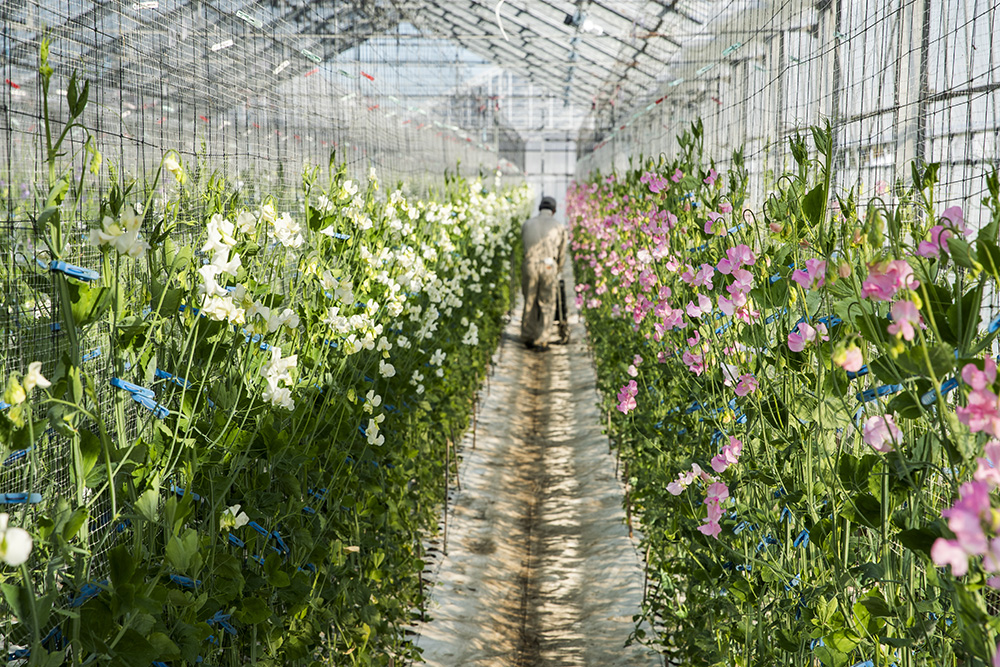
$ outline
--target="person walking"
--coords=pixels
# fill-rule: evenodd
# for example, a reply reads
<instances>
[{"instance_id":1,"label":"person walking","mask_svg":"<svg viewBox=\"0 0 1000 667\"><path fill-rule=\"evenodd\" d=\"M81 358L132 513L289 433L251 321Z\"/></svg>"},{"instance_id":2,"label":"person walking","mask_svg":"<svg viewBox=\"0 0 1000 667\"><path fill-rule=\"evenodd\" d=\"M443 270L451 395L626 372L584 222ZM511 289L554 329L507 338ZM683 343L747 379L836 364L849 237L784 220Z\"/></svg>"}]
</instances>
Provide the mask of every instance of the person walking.
<instances>
[{"instance_id":1,"label":"person walking","mask_svg":"<svg viewBox=\"0 0 1000 667\"><path fill-rule=\"evenodd\" d=\"M524 258L522 265L522 290L524 301L521 328L522 341L529 348L547 349L552 339L556 304L556 293L566 253L567 232L564 226L555 218L556 202L554 198L547 196L541 199L538 215L526 221L522 227Z\"/></svg>"}]
</instances>

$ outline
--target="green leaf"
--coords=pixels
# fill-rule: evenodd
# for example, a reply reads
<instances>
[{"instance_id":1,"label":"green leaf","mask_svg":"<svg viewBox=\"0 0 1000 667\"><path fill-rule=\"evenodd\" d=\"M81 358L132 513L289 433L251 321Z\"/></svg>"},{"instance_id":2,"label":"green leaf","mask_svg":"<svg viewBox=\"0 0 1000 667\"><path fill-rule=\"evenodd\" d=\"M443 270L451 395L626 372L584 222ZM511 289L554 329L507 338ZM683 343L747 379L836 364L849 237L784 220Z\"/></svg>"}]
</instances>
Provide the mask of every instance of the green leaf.
<instances>
[{"instance_id":1,"label":"green leaf","mask_svg":"<svg viewBox=\"0 0 1000 667\"><path fill-rule=\"evenodd\" d=\"M988 273L996 279L1000 279L1000 247L992 240L987 240L983 238L979 238L976 243L978 259ZM984 236L981 231L980 237Z\"/></svg>"},{"instance_id":2,"label":"green leaf","mask_svg":"<svg viewBox=\"0 0 1000 667\"><path fill-rule=\"evenodd\" d=\"M954 369L955 357L953 348L949 345L943 343L927 348L923 345L915 346L908 351L907 356L916 367L920 368L922 374L927 375L928 363L938 379L942 380Z\"/></svg>"},{"instance_id":3,"label":"green leaf","mask_svg":"<svg viewBox=\"0 0 1000 667\"><path fill-rule=\"evenodd\" d=\"M79 442L81 462L81 479L86 478L96 463L102 452L102 444L99 437L87 429L80 429L80 437Z\"/></svg>"},{"instance_id":4,"label":"green leaf","mask_svg":"<svg viewBox=\"0 0 1000 667\"><path fill-rule=\"evenodd\" d=\"M234 618L243 623L253 625L265 621L271 614L271 609L267 603L258 597L248 597L243 600L242 607L234 613Z\"/></svg>"},{"instance_id":5,"label":"green leaf","mask_svg":"<svg viewBox=\"0 0 1000 667\"><path fill-rule=\"evenodd\" d=\"M179 536L173 536L168 540L166 548L166 558L176 569L182 572L188 572L195 562L199 546L199 541L197 532L192 529L188 528Z\"/></svg>"},{"instance_id":6,"label":"green leaf","mask_svg":"<svg viewBox=\"0 0 1000 667\"><path fill-rule=\"evenodd\" d=\"M83 328L99 320L112 302L113 291L108 287L94 287L74 281L67 281L69 289L73 317L77 326Z\"/></svg>"},{"instance_id":7,"label":"green leaf","mask_svg":"<svg viewBox=\"0 0 1000 667\"><path fill-rule=\"evenodd\" d=\"M972 269L979 268L979 264L971 245L963 239L956 236L951 236L947 239L947 243L950 255L956 264L965 268Z\"/></svg>"},{"instance_id":8,"label":"green leaf","mask_svg":"<svg viewBox=\"0 0 1000 667\"><path fill-rule=\"evenodd\" d=\"M72 514L63 527L63 538L68 541L73 539L77 534L90 514L86 507L80 507L74 510Z\"/></svg>"},{"instance_id":9,"label":"green leaf","mask_svg":"<svg viewBox=\"0 0 1000 667\"><path fill-rule=\"evenodd\" d=\"M818 227L820 225L826 198L826 191L822 184L816 186L805 195L802 200L802 210L809 222Z\"/></svg>"},{"instance_id":10,"label":"green leaf","mask_svg":"<svg viewBox=\"0 0 1000 667\"><path fill-rule=\"evenodd\" d=\"M109 572L112 585L117 588L122 586L130 580L135 570L135 559L125 546L118 546L109 551Z\"/></svg>"},{"instance_id":11,"label":"green leaf","mask_svg":"<svg viewBox=\"0 0 1000 667\"><path fill-rule=\"evenodd\" d=\"M146 639L133 629L128 629L123 634L121 638L114 648L115 656L120 663L129 667L147 667L159 657L156 648Z\"/></svg>"},{"instance_id":12,"label":"green leaf","mask_svg":"<svg viewBox=\"0 0 1000 667\"><path fill-rule=\"evenodd\" d=\"M931 548L935 540L941 537L941 532L931 527L925 527L917 529L909 529L901 531L897 534L897 539L903 546L912 551L926 555L929 559Z\"/></svg>"},{"instance_id":13,"label":"green leaf","mask_svg":"<svg viewBox=\"0 0 1000 667\"><path fill-rule=\"evenodd\" d=\"M141 516L150 521L158 521L158 512L159 492L158 488L150 488L140 495L134 506Z\"/></svg>"}]
</instances>

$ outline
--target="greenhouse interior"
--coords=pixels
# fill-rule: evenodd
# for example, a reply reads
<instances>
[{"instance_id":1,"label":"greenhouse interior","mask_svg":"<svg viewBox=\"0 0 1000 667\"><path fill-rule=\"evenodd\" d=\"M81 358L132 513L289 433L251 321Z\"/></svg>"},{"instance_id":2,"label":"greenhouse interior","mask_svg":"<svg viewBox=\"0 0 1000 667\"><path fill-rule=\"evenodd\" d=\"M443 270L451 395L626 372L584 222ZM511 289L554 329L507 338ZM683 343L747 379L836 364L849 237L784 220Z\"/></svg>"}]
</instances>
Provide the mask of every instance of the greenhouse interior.
<instances>
[{"instance_id":1,"label":"greenhouse interior","mask_svg":"<svg viewBox=\"0 0 1000 667\"><path fill-rule=\"evenodd\" d=\"M1000 0L3 0L0 68L0 654L8 665L506 667L1000 667L1000 40Z\"/></svg>"}]
</instances>

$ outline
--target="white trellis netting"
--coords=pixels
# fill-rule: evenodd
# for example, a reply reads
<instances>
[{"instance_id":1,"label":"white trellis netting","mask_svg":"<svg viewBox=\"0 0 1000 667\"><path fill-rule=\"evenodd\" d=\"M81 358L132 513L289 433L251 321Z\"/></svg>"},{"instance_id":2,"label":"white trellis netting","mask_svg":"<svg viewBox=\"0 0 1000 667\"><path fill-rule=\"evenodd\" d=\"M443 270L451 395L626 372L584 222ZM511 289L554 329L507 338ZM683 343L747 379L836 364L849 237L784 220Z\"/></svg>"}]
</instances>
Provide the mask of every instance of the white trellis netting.
<instances>
[{"instance_id":1,"label":"white trellis netting","mask_svg":"<svg viewBox=\"0 0 1000 667\"><path fill-rule=\"evenodd\" d=\"M676 150L675 136L698 117L704 120L706 155L725 161L732 150L744 146L753 193L764 193L768 184L791 161L787 138L829 118L834 127L836 181L839 187L863 186L863 194L870 194L880 180L891 187L897 179L909 179L911 161L939 162L942 201L967 204L967 219L977 223L983 172L997 153L1000 116L997 65L1000 54L994 38L1000 11L994 0L825 0L814 2L784 1L730 2L698 31L686 37L684 48L663 65L662 85L638 111L604 106L594 111L594 129L584 131L582 156L577 174L626 165L628 156L670 154Z\"/></svg>"}]
</instances>

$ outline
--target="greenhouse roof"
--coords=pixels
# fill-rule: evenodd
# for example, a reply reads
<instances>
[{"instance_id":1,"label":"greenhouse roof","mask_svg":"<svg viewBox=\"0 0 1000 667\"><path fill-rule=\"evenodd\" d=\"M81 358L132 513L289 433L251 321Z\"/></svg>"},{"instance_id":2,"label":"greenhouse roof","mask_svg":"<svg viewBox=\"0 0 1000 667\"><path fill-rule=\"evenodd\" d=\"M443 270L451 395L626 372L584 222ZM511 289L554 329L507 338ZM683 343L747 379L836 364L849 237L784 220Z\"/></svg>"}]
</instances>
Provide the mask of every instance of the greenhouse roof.
<instances>
[{"instance_id":1,"label":"greenhouse roof","mask_svg":"<svg viewBox=\"0 0 1000 667\"><path fill-rule=\"evenodd\" d=\"M565 0L501 0L499 4L485 0L448 1L444 0L405 0L398 5L413 23L429 32L447 37L569 100L591 106L609 102L614 105L625 104L654 87L665 63L684 45L683 41L713 16L716 3L709 0L617 0L613 1Z\"/></svg>"}]
</instances>

